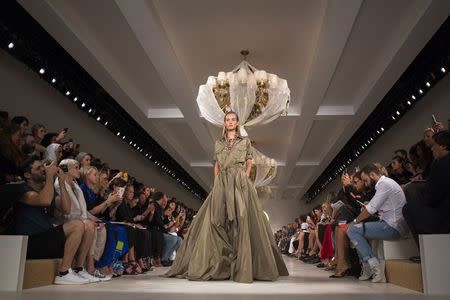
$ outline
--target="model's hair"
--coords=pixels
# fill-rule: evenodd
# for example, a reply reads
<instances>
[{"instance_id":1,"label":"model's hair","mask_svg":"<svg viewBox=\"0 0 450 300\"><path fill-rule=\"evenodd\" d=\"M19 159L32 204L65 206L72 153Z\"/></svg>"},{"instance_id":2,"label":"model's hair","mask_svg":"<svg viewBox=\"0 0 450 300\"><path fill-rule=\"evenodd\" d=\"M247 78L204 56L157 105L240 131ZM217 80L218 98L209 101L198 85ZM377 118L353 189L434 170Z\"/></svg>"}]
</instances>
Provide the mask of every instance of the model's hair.
<instances>
[{"instance_id":1,"label":"model's hair","mask_svg":"<svg viewBox=\"0 0 450 300\"><path fill-rule=\"evenodd\" d=\"M225 113L224 117L224 121L225 121L227 116L231 114L234 114L236 117L236 119L239 123L239 117L237 113L233 111L228 111L230 112Z\"/></svg>"}]
</instances>

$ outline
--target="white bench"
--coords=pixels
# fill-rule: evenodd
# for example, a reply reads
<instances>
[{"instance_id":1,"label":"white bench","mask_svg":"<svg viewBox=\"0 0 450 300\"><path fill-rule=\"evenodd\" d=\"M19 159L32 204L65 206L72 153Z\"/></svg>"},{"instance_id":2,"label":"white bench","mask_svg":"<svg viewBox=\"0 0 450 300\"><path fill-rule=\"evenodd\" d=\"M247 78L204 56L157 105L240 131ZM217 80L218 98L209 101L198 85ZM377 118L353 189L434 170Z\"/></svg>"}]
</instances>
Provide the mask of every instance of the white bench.
<instances>
[{"instance_id":1,"label":"white bench","mask_svg":"<svg viewBox=\"0 0 450 300\"><path fill-rule=\"evenodd\" d=\"M424 293L428 295L450 295L450 261L449 257L450 243L450 234L434 234L432 235L419 235L420 250L421 256L422 277L424 289Z\"/></svg>"},{"instance_id":2,"label":"white bench","mask_svg":"<svg viewBox=\"0 0 450 300\"><path fill-rule=\"evenodd\" d=\"M0 273L0 291L20 291L22 290L27 248L28 236L6 235L0 235L0 266L2 266L2 270Z\"/></svg>"}]
</instances>

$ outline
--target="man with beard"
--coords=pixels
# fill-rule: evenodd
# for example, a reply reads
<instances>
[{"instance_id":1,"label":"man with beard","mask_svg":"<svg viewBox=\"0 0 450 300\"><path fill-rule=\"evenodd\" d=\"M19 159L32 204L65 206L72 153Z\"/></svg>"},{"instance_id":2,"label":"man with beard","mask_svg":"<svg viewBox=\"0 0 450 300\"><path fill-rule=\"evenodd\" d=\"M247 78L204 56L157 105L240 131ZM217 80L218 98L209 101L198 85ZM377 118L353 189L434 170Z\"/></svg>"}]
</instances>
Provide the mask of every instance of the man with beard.
<instances>
[{"instance_id":1,"label":"man with beard","mask_svg":"<svg viewBox=\"0 0 450 300\"><path fill-rule=\"evenodd\" d=\"M84 284L90 281L77 275L71 268L75 255L78 251L86 253L91 245L85 243L83 238L84 230L84 223L80 220L72 220L54 228L51 219L51 210L56 207L65 214L69 213L71 209L71 202L64 184L60 184L61 192L61 197L56 195L54 188L54 180L57 175L60 182L65 182L67 179L65 174L56 165L52 164L45 166L42 163L37 157L30 157L24 161L21 167L21 174L26 181L20 192L20 199L17 204L16 219L15 225L17 234L28 236L27 259L34 259L63 258L58 273L55 278L55 284ZM78 267L77 262L75 262L74 266Z\"/></svg>"},{"instance_id":2,"label":"man with beard","mask_svg":"<svg viewBox=\"0 0 450 300\"><path fill-rule=\"evenodd\" d=\"M374 164L368 164L361 172L361 177L367 187L375 189L375 194L368 204L364 208L362 212L355 218L352 225L348 227L347 235L356 248L360 259L363 264L363 271L360 280L369 280L372 276L372 282L385 282L385 276L381 269L379 261L374 255L370 246L367 240L395 240L399 239L409 231L406 223L402 214L402 209L406 202L404 193L400 186L393 180L383 175L381 170ZM379 221L360 223L376 213L379 214Z\"/></svg>"}]
</instances>

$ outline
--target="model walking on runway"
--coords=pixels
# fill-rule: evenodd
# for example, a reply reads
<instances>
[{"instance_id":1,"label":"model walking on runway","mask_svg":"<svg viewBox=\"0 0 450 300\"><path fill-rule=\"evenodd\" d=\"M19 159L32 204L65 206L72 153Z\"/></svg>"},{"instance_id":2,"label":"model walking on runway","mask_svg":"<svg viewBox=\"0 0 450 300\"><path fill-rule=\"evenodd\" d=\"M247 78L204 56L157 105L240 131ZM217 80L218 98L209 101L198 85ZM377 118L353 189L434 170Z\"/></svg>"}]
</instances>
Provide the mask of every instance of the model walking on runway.
<instances>
[{"instance_id":1,"label":"model walking on runway","mask_svg":"<svg viewBox=\"0 0 450 300\"><path fill-rule=\"evenodd\" d=\"M267 219L262 210L255 187L249 178L252 161L252 150L250 140L239 135L239 122L237 114L229 111L224 118L224 134L215 144L214 187L195 217L177 254L175 261L166 276L184 278L191 280L223 280L230 279L238 282L249 283L255 280L275 280L280 276L289 276L288 272L278 248L275 243L273 235Z\"/></svg>"}]
</instances>

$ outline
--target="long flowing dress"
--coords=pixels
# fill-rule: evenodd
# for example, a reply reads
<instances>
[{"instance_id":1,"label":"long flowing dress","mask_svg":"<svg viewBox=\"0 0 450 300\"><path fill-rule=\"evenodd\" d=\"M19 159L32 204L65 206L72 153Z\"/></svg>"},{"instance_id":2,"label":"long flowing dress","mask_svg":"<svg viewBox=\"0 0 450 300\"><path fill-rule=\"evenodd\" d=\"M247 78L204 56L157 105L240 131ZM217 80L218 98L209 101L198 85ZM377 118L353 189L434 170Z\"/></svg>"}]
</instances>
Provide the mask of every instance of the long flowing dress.
<instances>
[{"instance_id":1,"label":"long flowing dress","mask_svg":"<svg viewBox=\"0 0 450 300\"><path fill-rule=\"evenodd\" d=\"M214 159L218 162L220 173L215 177L213 188L191 224L184 241L177 253L176 258L171 268L164 276L169 277L186 278L190 280L223 280L230 279L238 282L249 283L255 280L275 280L280 276L289 276L288 272L279 250L276 244L268 221L261 207L255 187L245 173L246 160L253 158L250 140L246 137L237 136L234 144L230 149L224 136L215 143L215 150Z\"/></svg>"}]
</instances>

